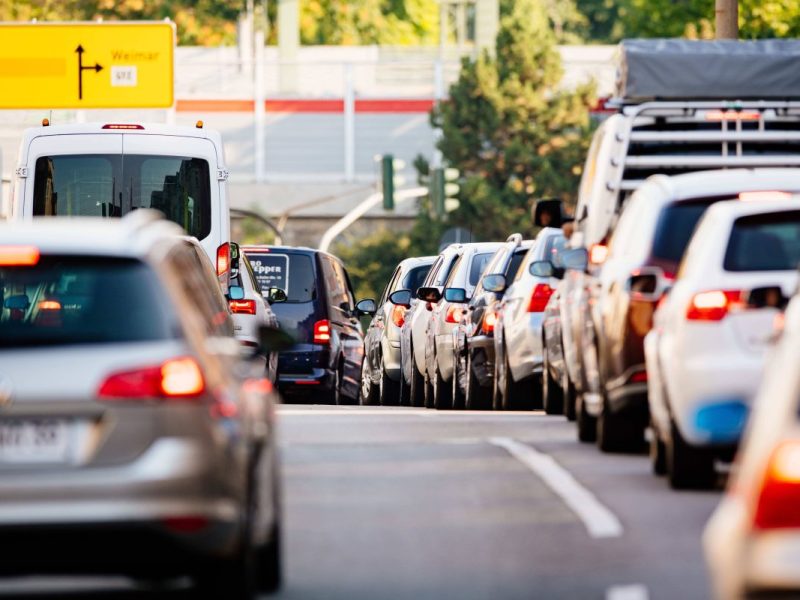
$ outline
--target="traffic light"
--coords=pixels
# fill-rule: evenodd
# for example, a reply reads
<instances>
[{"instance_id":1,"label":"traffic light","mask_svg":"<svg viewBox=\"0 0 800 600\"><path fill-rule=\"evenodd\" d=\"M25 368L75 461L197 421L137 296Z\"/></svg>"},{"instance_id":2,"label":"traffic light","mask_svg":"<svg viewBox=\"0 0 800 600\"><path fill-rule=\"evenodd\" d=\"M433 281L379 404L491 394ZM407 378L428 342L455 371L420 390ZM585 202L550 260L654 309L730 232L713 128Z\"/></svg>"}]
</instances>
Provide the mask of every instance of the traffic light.
<instances>
[{"instance_id":1,"label":"traffic light","mask_svg":"<svg viewBox=\"0 0 800 600\"><path fill-rule=\"evenodd\" d=\"M403 185L404 179L400 176L396 176L394 171L405 169L405 162L399 159L395 159L392 155L384 155L379 157L381 162L381 179L383 199L383 208L386 210L393 210L395 202L394 195L396 185Z\"/></svg>"},{"instance_id":2,"label":"traffic light","mask_svg":"<svg viewBox=\"0 0 800 600\"><path fill-rule=\"evenodd\" d=\"M433 206L437 215L443 217L445 213L455 211L459 206L459 200L455 197L459 193L460 187L457 182L460 175L459 170L454 168L435 168L431 170L430 184L430 195Z\"/></svg>"}]
</instances>

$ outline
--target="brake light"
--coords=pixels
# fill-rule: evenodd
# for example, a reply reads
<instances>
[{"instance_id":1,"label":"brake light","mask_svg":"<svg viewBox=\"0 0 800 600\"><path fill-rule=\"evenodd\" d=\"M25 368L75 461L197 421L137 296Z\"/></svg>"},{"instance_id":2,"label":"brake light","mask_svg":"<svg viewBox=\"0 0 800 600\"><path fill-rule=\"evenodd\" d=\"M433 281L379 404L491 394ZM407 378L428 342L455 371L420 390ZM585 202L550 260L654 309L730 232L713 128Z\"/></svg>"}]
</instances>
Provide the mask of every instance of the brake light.
<instances>
[{"instance_id":1,"label":"brake light","mask_svg":"<svg viewBox=\"0 0 800 600\"><path fill-rule=\"evenodd\" d=\"M108 130L144 130L144 126L137 124L105 124L101 129Z\"/></svg>"},{"instance_id":2,"label":"brake light","mask_svg":"<svg viewBox=\"0 0 800 600\"><path fill-rule=\"evenodd\" d=\"M256 315L256 302L252 299L246 299L244 300L229 300L229 306L232 314L243 314Z\"/></svg>"},{"instance_id":3,"label":"brake light","mask_svg":"<svg viewBox=\"0 0 800 600\"><path fill-rule=\"evenodd\" d=\"M764 201L787 200L792 199L793 195L787 192L773 191L752 191L748 192L741 192L738 197L740 201Z\"/></svg>"},{"instance_id":4,"label":"brake light","mask_svg":"<svg viewBox=\"0 0 800 600\"><path fill-rule=\"evenodd\" d=\"M58 311L62 309L61 303L55 300L43 300L38 303L38 309L41 311Z\"/></svg>"},{"instance_id":5,"label":"brake light","mask_svg":"<svg viewBox=\"0 0 800 600\"><path fill-rule=\"evenodd\" d=\"M445 319L445 322L450 323L456 324L460 322L464 313L464 309L461 307L453 305L448 306L448 307Z\"/></svg>"},{"instance_id":6,"label":"brake light","mask_svg":"<svg viewBox=\"0 0 800 600\"><path fill-rule=\"evenodd\" d=\"M761 119L761 114L758 112L713 110L707 112L705 115L705 120L710 121L720 122L723 121L757 121Z\"/></svg>"},{"instance_id":7,"label":"brake light","mask_svg":"<svg viewBox=\"0 0 800 600\"><path fill-rule=\"evenodd\" d=\"M169 530L178 533L194 533L205 529L209 523L209 519L205 516L175 516L163 518L162 523Z\"/></svg>"},{"instance_id":8,"label":"brake light","mask_svg":"<svg viewBox=\"0 0 800 600\"><path fill-rule=\"evenodd\" d=\"M646 383L648 380L648 375L646 370L638 371L633 374L630 379L630 383Z\"/></svg>"},{"instance_id":9,"label":"brake light","mask_svg":"<svg viewBox=\"0 0 800 600\"><path fill-rule=\"evenodd\" d=\"M591 264L596 265L600 265L604 263L608 256L609 252L608 246L604 244L595 244L591 246L589 254L589 260Z\"/></svg>"},{"instance_id":10,"label":"brake light","mask_svg":"<svg viewBox=\"0 0 800 600\"><path fill-rule=\"evenodd\" d=\"M527 312L544 312L547 304L554 291L554 289L547 284L538 283L534 288L532 292L528 307Z\"/></svg>"},{"instance_id":11,"label":"brake light","mask_svg":"<svg viewBox=\"0 0 800 600\"><path fill-rule=\"evenodd\" d=\"M318 344L329 344L331 337L331 331L329 321L326 319L315 322L313 329L313 343Z\"/></svg>"},{"instance_id":12,"label":"brake light","mask_svg":"<svg viewBox=\"0 0 800 600\"><path fill-rule=\"evenodd\" d=\"M105 400L150 398L159 399L186 399L195 398L205 393L205 382L199 366L193 358L184 357L166 361L160 365L112 374L102 383L98 392L99 397Z\"/></svg>"},{"instance_id":13,"label":"brake light","mask_svg":"<svg viewBox=\"0 0 800 600\"><path fill-rule=\"evenodd\" d=\"M38 248L33 246L0 246L0 266L34 266L39 263L40 256L40 252Z\"/></svg>"},{"instance_id":14,"label":"brake light","mask_svg":"<svg viewBox=\"0 0 800 600\"><path fill-rule=\"evenodd\" d=\"M393 324L398 327L402 327L405 321L406 307L398 305L395 305L392 310L391 319Z\"/></svg>"},{"instance_id":15,"label":"brake light","mask_svg":"<svg viewBox=\"0 0 800 600\"><path fill-rule=\"evenodd\" d=\"M754 518L754 526L759 529L800 528L800 462L800 441L783 441L774 451L768 463L765 476L757 502Z\"/></svg>"},{"instance_id":16,"label":"brake light","mask_svg":"<svg viewBox=\"0 0 800 600\"><path fill-rule=\"evenodd\" d=\"M497 315L493 310L488 310L485 314L481 324L481 328L484 334L490 335L493 334L495 326L497 322Z\"/></svg>"},{"instance_id":17,"label":"brake light","mask_svg":"<svg viewBox=\"0 0 800 600\"><path fill-rule=\"evenodd\" d=\"M217 250L216 263L217 275L220 276L227 272L230 268L231 259L230 258L230 244L227 242L219 246Z\"/></svg>"},{"instance_id":18,"label":"brake light","mask_svg":"<svg viewBox=\"0 0 800 600\"><path fill-rule=\"evenodd\" d=\"M719 321L723 319L731 309L742 306L741 297L742 291L724 290L715 290L697 293L693 298L687 310L686 317L687 320L701 321Z\"/></svg>"}]
</instances>

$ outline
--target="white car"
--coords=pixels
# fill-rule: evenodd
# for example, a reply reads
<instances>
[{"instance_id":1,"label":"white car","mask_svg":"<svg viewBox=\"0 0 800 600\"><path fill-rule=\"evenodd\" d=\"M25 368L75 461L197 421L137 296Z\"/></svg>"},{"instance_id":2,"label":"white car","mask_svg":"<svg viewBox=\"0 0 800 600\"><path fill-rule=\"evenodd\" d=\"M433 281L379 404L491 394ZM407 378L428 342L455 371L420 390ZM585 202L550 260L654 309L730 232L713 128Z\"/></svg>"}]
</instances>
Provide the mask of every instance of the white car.
<instances>
[{"instance_id":1,"label":"white car","mask_svg":"<svg viewBox=\"0 0 800 600\"><path fill-rule=\"evenodd\" d=\"M227 184L228 173L221 136L217 131L205 128L200 120L195 127L145 123L116 122L51 125L46 119L41 126L25 130L20 146L14 180L9 220L27 220L35 216L102 217L119 217L141 208L154 208L198 239L217 270L217 274L225 292L230 264L230 224Z\"/></svg>"},{"instance_id":2,"label":"white car","mask_svg":"<svg viewBox=\"0 0 800 600\"><path fill-rule=\"evenodd\" d=\"M740 200L719 202L710 207L697 227L680 267L674 286L654 316L654 328L645 343L649 406L654 437L652 448L656 473L666 468L672 488L710 487L715 480L715 460L730 458L739 440L753 396L759 383L776 312L776 299L759 309L752 302L753 290L772 289L776 296L792 294L798 284L797 266L800 261L800 199L787 192L741 192Z\"/></svg>"},{"instance_id":3,"label":"white car","mask_svg":"<svg viewBox=\"0 0 800 600\"><path fill-rule=\"evenodd\" d=\"M751 416L737 459L737 466L721 502L707 525L703 539L706 558L716 596L721 600L738 599L747 591L800 591L800 394L800 372L797 368L797 357L800 346L800 297L795 296L786 312L781 338L766 367L764 379L754 402Z\"/></svg>"}]
</instances>

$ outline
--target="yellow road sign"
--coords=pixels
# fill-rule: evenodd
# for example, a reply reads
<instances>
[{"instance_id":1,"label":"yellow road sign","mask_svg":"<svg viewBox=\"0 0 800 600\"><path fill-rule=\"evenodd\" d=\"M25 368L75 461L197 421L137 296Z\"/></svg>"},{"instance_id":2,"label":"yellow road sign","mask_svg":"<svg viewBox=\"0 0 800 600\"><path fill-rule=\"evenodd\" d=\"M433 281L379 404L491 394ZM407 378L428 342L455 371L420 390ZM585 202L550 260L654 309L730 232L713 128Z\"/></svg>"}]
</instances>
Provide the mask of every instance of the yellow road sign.
<instances>
[{"instance_id":1,"label":"yellow road sign","mask_svg":"<svg viewBox=\"0 0 800 600\"><path fill-rule=\"evenodd\" d=\"M173 22L64 23L0 24L0 109L51 108L162 108L173 106L175 29Z\"/></svg>"}]
</instances>

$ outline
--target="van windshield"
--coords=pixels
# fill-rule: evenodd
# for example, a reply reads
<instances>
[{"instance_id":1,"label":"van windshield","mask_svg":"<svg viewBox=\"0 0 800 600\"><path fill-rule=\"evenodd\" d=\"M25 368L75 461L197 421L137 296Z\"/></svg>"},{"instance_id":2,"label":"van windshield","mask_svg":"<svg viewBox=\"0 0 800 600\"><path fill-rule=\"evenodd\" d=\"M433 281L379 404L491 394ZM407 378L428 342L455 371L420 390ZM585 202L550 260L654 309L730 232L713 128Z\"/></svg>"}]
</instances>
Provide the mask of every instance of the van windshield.
<instances>
[{"instance_id":1,"label":"van windshield","mask_svg":"<svg viewBox=\"0 0 800 600\"><path fill-rule=\"evenodd\" d=\"M190 235L203 239L211 232L210 176L208 162L202 159L181 156L98 154L45 156L38 158L35 166L33 216L73 216L120 217L138 208L152 208L160 211L170 220L181 226Z\"/></svg>"}]
</instances>

